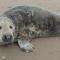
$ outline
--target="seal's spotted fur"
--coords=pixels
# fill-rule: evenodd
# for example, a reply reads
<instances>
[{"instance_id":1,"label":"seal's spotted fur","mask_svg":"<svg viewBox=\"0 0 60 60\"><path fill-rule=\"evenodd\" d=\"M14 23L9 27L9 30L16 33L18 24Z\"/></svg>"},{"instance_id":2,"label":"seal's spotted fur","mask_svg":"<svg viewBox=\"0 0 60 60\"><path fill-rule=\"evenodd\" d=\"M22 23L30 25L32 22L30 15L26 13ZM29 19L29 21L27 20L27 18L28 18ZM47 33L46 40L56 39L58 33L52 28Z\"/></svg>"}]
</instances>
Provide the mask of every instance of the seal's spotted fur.
<instances>
[{"instance_id":1,"label":"seal's spotted fur","mask_svg":"<svg viewBox=\"0 0 60 60\"><path fill-rule=\"evenodd\" d=\"M28 42L26 41L33 38L43 37L54 36L59 36L60 34L60 22L58 21L56 20L58 20L57 16L56 16L50 12L47 11L40 8L27 6L19 6L14 8L13 8L8 11L4 13L5 16L12 20L15 25L15 32L17 33L17 37L19 46L27 51L27 52L31 50L32 49L32 45ZM26 32L26 36L24 35ZM29 39L26 39L27 38Z\"/></svg>"}]
</instances>

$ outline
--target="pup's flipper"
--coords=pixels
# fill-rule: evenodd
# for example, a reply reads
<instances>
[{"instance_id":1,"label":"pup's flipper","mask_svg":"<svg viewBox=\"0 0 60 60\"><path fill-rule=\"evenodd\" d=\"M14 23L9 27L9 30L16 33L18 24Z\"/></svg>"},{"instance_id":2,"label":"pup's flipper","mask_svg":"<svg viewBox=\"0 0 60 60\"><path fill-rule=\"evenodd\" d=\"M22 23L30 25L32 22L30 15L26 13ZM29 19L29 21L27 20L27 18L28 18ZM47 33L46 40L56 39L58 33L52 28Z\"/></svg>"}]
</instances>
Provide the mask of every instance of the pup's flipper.
<instances>
[{"instance_id":1,"label":"pup's flipper","mask_svg":"<svg viewBox=\"0 0 60 60\"><path fill-rule=\"evenodd\" d=\"M18 40L18 44L21 49L26 52L32 52L34 47L30 42L21 40Z\"/></svg>"}]
</instances>

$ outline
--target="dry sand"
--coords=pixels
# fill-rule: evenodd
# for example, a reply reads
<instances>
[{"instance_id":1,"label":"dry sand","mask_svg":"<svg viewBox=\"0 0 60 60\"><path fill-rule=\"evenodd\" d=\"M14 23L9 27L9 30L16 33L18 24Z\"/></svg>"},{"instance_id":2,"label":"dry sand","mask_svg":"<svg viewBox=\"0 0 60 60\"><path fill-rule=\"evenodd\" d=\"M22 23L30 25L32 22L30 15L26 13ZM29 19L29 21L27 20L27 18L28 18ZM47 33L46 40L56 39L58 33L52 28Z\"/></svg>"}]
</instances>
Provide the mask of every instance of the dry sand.
<instances>
[{"instance_id":1,"label":"dry sand","mask_svg":"<svg viewBox=\"0 0 60 60\"><path fill-rule=\"evenodd\" d=\"M58 37L53 37L49 38L41 38L31 42L33 43L35 47L34 51L30 53L22 52L20 48L19 50L19 47L15 44L9 45L8 47L4 46L0 46L0 60L60 60L60 38ZM11 6L11 7L15 5L21 5L19 4L25 5L23 4L27 4L31 5L29 4L33 5L37 5L48 9L54 11L60 12L60 0L0 0L0 13L5 12L3 11L7 10L7 8Z\"/></svg>"}]
</instances>

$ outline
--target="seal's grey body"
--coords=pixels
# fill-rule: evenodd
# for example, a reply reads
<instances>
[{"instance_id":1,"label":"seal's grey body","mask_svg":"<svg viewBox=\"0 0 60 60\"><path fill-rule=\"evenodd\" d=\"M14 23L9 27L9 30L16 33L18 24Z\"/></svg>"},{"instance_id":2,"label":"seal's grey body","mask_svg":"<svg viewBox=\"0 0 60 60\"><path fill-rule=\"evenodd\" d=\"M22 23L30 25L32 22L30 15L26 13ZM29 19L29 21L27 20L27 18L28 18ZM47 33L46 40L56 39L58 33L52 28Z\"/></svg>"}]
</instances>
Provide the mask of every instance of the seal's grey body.
<instances>
[{"instance_id":1,"label":"seal's grey body","mask_svg":"<svg viewBox=\"0 0 60 60\"><path fill-rule=\"evenodd\" d=\"M55 15L48 11L44 10L40 8L27 6L20 6L13 8L8 11L4 13L4 16L8 18L6 19L10 19L15 26L15 30L14 30L17 35L16 36L16 37L18 41L18 43L20 47L21 48L27 51L27 52L32 50L33 46L34 45L30 44L29 39L35 38L42 37L56 36L60 36L60 24L59 17ZM20 35L22 34L17 34L16 32L20 33L21 32L22 32L27 34L28 35L24 37L22 36ZM27 37L28 39L26 39Z\"/></svg>"},{"instance_id":2,"label":"seal's grey body","mask_svg":"<svg viewBox=\"0 0 60 60\"><path fill-rule=\"evenodd\" d=\"M50 36L54 35L52 36L58 35L59 31L58 32L59 27L58 29L58 24L60 24L60 22L56 20L56 19L55 15L50 12L47 11L40 8L35 7L23 6L19 6L17 7L12 9L5 13L6 16L7 14L7 17L15 21L15 22L17 26L19 31L21 31L23 27L27 27L26 28L31 25L35 25L37 31L40 30L41 31L40 36L43 36L41 37L46 36ZM43 32L44 32L44 33L43 34ZM45 34L45 35L44 36L44 34Z\"/></svg>"}]
</instances>

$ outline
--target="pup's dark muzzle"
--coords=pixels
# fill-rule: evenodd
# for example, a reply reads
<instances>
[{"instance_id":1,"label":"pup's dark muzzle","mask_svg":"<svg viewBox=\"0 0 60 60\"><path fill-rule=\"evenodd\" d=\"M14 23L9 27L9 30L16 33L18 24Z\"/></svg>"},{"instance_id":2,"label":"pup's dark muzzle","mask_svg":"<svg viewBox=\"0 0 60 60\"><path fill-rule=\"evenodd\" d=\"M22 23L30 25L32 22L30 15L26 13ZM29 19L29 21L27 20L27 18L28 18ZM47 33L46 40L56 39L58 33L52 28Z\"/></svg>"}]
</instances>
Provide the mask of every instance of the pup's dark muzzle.
<instances>
[{"instance_id":1,"label":"pup's dark muzzle","mask_svg":"<svg viewBox=\"0 0 60 60\"><path fill-rule=\"evenodd\" d=\"M2 38L3 42L11 42L13 38L12 35L8 34L5 35L4 34Z\"/></svg>"}]
</instances>

